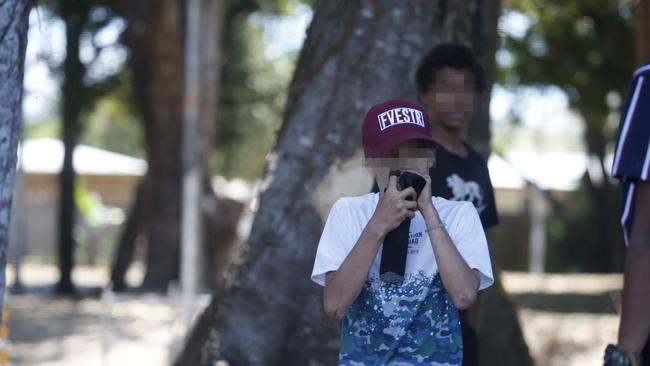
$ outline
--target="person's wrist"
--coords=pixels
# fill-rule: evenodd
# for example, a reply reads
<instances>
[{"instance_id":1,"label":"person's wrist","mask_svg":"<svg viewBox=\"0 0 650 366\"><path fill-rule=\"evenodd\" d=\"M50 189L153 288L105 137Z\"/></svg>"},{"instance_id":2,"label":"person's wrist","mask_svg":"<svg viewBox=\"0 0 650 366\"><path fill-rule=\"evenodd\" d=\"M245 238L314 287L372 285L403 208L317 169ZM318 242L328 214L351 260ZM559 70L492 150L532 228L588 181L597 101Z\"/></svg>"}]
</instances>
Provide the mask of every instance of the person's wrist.
<instances>
[{"instance_id":1,"label":"person's wrist","mask_svg":"<svg viewBox=\"0 0 650 366\"><path fill-rule=\"evenodd\" d=\"M437 212L433 206L433 205L425 207L424 207L420 210L424 218L425 222L427 226L439 224L441 223L441 220Z\"/></svg>"},{"instance_id":2,"label":"person's wrist","mask_svg":"<svg viewBox=\"0 0 650 366\"><path fill-rule=\"evenodd\" d=\"M385 226L385 225L380 224L382 223L377 219L373 216L369 221L367 226L366 227L369 231L370 235L371 233L377 241L381 241L387 233Z\"/></svg>"}]
</instances>

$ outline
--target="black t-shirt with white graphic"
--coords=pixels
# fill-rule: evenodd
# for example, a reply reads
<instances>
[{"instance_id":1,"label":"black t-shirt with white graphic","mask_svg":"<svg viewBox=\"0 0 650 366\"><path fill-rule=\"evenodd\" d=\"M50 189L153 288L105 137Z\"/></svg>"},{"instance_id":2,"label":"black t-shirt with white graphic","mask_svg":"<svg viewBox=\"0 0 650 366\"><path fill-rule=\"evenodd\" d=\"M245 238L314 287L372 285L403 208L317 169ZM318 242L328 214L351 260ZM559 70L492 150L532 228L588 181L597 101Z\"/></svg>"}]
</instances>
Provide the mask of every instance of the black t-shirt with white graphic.
<instances>
[{"instance_id":1,"label":"black t-shirt with white graphic","mask_svg":"<svg viewBox=\"0 0 650 366\"><path fill-rule=\"evenodd\" d=\"M498 224L499 220L496 208L493 190L486 161L473 149L469 145L464 144L468 153L466 157L456 155L446 150L440 146L436 146L436 164L428 170L432 180L432 194L449 200L464 201L472 202L479 213L483 228L487 229Z\"/></svg>"}]
</instances>

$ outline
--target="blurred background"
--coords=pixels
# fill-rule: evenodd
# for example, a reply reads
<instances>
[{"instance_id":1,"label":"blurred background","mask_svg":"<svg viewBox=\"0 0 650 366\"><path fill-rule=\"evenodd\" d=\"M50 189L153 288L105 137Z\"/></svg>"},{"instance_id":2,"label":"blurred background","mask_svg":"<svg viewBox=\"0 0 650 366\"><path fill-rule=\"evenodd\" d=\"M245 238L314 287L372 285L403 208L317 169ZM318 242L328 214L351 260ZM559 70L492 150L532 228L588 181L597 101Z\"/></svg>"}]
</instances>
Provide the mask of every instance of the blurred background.
<instances>
[{"instance_id":1,"label":"blurred background","mask_svg":"<svg viewBox=\"0 0 650 366\"><path fill-rule=\"evenodd\" d=\"M288 92L317 2L296 0L230 0L201 2L200 28L192 30L186 1L42 0L30 12L25 66L23 108L24 127L14 192L8 274L3 351L10 365L170 365L181 351L191 323L214 299L235 281L260 204L259 193L267 188L275 160L272 151L290 118L292 93L300 93L298 85ZM487 158L501 223L488 234L493 262L501 273L502 287L497 288L514 306L514 321L521 329L521 340L506 339L504 344L521 343L535 365L592 365L600 363L605 345L616 340L625 245L619 225L620 203L617 183L609 174L622 105L633 70L648 58L648 1L616 0L506 0L487 2L482 10L496 9L494 42L485 42L480 54L493 79L485 130L479 139L470 133L469 138ZM196 113L197 216L202 232L195 245L200 254L195 262L181 262L183 194L183 118L193 105ZM196 280L187 302L181 274L186 264ZM197 76L198 100L184 99L192 71ZM188 62L188 36L199 33L195 63ZM369 181L358 178L362 189L370 189ZM442 1L451 10L458 2ZM504 365L487 359L483 364ZM497 324L503 318L490 315Z\"/></svg>"}]
</instances>

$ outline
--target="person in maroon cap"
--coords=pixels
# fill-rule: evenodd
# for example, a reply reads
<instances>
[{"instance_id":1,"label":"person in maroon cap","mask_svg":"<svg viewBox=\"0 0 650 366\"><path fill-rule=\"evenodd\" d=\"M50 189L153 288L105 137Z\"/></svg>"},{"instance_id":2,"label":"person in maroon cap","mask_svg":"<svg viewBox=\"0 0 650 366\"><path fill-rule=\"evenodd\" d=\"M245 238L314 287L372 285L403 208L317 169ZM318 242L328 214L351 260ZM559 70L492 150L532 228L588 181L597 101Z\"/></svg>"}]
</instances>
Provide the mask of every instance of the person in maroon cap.
<instances>
[{"instance_id":1,"label":"person in maroon cap","mask_svg":"<svg viewBox=\"0 0 650 366\"><path fill-rule=\"evenodd\" d=\"M452 43L442 43L435 47L421 60L415 75L415 80L419 101L423 104L432 123L433 148L436 162L429 170L432 194L449 200L470 202L476 207L484 230L496 226L499 222L494 193L486 161L463 139L464 129L475 113L476 100L485 89L484 70L471 49L463 45ZM476 329L479 307L479 300L469 309L461 311L461 325L464 349L463 366L475 366L479 364L478 355L479 344ZM371 190L378 193L379 189L376 183Z\"/></svg>"},{"instance_id":2,"label":"person in maroon cap","mask_svg":"<svg viewBox=\"0 0 650 366\"><path fill-rule=\"evenodd\" d=\"M385 365L398 364L439 365L461 365L463 354L458 310L470 307L476 299L478 291L490 286L494 282L487 243L478 213L472 203L447 200L432 196L429 169L434 163L430 123L425 110L417 104L399 100L390 100L371 107L363 121L363 145L366 165L378 183L380 193L370 193L362 196L340 198L332 207L321 236L311 278L324 287L324 309L331 318L342 320L339 365ZM388 240L404 223L408 222L406 243ZM402 244L406 251L401 264L393 255L381 257Z\"/></svg>"}]
</instances>

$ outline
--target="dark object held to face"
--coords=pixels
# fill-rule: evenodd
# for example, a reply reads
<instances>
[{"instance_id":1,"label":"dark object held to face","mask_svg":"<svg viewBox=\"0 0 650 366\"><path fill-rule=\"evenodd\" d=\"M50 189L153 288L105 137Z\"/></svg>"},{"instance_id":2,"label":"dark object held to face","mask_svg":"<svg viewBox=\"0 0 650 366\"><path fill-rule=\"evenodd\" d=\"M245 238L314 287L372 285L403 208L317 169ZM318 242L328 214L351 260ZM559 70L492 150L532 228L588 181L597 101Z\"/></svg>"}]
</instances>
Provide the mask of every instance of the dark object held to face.
<instances>
[{"instance_id":1,"label":"dark object held to face","mask_svg":"<svg viewBox=\"0 0 650 366\"><path fill-rule=\"evenodd\" d=\"M409 231L411 219L406 217L399 226L387 234L384 239L380 267L380 275L384 280L395 281L402 280L405 272L406 260L408 251ZM417 174L409 172L403 172L396 170L389 173L391 175L399 176L397 188L400 191L409 187L413 187L418 197L426 183L425 179L421 176Z\"/></svg>"},{"instance_id":2,"label":"dark object held to face","mask_svg":"<svg viewBox=\"0 0 650 366\"><path fill-rule=\"evenodd\" d=\"M416 194L418 197L426 184L425 179L421 176L415 173L407 172L409 171L402 172L398 170L390 171L390 176L394 175L399 177L397 184L397 190L401 191L409 187L413 187L416 192ZM410 196L407 200L411 200Z\"/></svg>"}]
</instances>

